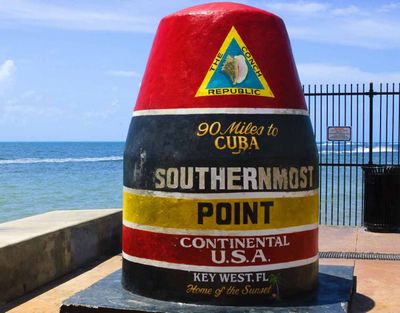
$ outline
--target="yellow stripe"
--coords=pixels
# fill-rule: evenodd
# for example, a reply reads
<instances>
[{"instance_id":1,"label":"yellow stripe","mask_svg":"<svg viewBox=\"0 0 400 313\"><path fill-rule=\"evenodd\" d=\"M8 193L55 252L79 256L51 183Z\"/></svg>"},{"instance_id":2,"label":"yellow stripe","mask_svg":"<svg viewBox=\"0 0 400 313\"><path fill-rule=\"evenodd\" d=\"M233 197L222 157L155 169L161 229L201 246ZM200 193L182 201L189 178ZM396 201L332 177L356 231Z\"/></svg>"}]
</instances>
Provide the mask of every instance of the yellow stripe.
<instances>
[{"instance_id":1,"label":"yellow stripe","mask_svg":"<svg viewBox=\"0 0 400 313\"><path fill-rule=\"evenodd\" d=\"M131 223L159 227L186 229L241 230L254 230L284 228L318 223L318 195L307 196L303 197L279 198L230 199L190 199L159 197L156 196L135 194L124 192L123 197L123 219ZM252 208L253 202L258 202L258 211L257 224L253 224L248 218L248 224L243 224L242 217L239 224L234 224L234 203L240 203L240 207L247 201ZM228 225L217 224L216 217L216 204L221 202L228 203L232 205L232 223ZM205 202L213 204L213 215L209 217L205 216L202 218L203 224L198 224L198 203L203 203ZM260 205L260 201L272 201L273 205L270 209L269 223L264 224L264 207ZM223 217L225 220L225 209L223 209Z\"/></svg>"}]
</instances>

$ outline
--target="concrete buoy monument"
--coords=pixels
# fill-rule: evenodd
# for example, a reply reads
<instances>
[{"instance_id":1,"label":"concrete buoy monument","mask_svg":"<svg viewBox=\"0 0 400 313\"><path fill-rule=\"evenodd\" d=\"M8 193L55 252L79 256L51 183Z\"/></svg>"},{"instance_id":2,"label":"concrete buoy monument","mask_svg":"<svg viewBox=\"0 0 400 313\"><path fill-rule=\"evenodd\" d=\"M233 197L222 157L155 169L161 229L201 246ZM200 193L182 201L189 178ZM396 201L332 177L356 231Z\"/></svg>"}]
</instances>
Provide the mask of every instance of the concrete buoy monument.
<instances>
[{"instance_id":1,"label":"concrete buoy monument","mask_svg":"<svg viewBox=\"0 0 400 313\"><path fill-rule=\"evenodd\" d=\"M252 306L265 305L316 289L318 273L318 176L317 153L314 137L285 26L280 18L266 11L235 3L212 3L185 9L162 19L154 41L135 107L127 139L124 157L123 230L123 258L122 283L125 289L145 297L178 302L219 305Z\"/></svg>"}]
</instances>

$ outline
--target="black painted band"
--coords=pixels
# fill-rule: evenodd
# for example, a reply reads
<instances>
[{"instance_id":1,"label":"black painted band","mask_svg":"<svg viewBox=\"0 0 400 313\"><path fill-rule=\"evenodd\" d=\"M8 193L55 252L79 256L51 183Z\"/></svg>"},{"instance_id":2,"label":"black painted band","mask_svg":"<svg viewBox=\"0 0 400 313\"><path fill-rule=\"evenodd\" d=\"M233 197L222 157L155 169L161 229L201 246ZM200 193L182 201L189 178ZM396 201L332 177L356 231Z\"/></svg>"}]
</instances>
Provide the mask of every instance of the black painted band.
<instances>
[{"instance_id":1,"label":"black painted band","mask_svg":"<svg viewBox=\"0 0 400 313\"><path fill-rule=\"evenodd\" d=\"M124 160L124 186L135 189L183 192L217 192L210 185L210 176L205 187L200 189L196 183L189 189L178 186L172 189L160 184L157 189L157 174L165 176L168 169L194 173L194 180L199 179L202 169L196 171L196 168L203 168L207 175L211 175L212 167L217 174L221 174L220 167L226 177L232 170L234 175L243 176L243 168L256 169L258 176L262 170L266 173L281 175L290 179L301 179L300 174L309 174L313 184L294 184L292 189L288 187L286 191L307 190L316 189L318 185L317 155L312 128L308 116L276 114L269 115L255 114L240 114L232 115L218 114L194 115L142 116L133 117L127 139ZM270 190L261 188L255 188L245 191L283 191L272 186ZM222 192L236 192L228 189ZM308 166L313 168L307 171Z\"/></svg>"},{"instance_id":2,"label":"black painted band","mask_svg":"<svg viewBox=\"0 0 400 313\"><path fill-rule=\"evenodd\" d=\"M273 281L267 282L237 282L223 283L217 278L219 274L217 272L213 282L204 283L200 282L194 282L195 272L168 269L139 264L123 259L123 266L122 283L125 288L135 293L148 297L164 300L169 300L180 302L197 303L219 305L244 305L259 306L271 304L276 300L277 296L282 299L313 289L317 280L318 270L318 261L307 265L275 271L270 271L266 272L266 276L277 274L276 278L279 285L279 291ZM226 294L226 288L230 286L240 289L239 294L233 295ZM225 286L224 293L218 297L215 297L215 292ZM212 290L212 294L208 295L200 292L203 288ZM248 294L256 289L261 294ZM194 292L198 287L199 293Z\"/></svg>"}]
</instances>

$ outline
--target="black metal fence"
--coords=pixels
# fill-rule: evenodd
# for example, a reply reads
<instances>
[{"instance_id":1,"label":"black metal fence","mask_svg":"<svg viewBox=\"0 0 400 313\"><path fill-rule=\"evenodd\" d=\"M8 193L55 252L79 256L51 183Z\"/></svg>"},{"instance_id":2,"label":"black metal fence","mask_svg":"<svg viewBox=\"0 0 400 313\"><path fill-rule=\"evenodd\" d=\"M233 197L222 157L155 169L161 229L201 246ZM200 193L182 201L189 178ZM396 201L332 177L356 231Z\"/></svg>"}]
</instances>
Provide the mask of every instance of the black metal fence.
<instances>
[{"instance_id":1,"label":"black metal fence","mask_svg":"<svg viewBox=\"0 0 400 313\"><path fill-rule=\"evenodd\" d=\"M362 225L363 209L363 179L362 166L374 164L385 165L399 164L400 156L399 144L400 134L400 84L380 84L376 91L374 86L371 82L370 84L330 85L314 85L302 86L310 114L319 153L320 171L320 223L334 225Z\"/></svg>"}]
</instances>

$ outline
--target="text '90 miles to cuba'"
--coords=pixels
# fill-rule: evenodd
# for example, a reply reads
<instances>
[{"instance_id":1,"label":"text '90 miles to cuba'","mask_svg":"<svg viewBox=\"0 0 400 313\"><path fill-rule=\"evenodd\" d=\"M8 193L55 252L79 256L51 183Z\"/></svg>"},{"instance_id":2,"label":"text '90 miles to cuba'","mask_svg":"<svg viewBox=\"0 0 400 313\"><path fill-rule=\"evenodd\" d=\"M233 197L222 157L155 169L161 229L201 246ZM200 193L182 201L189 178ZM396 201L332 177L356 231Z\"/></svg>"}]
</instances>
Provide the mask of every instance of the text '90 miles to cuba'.
<instances>
[{"instance_id":1,"label":"text '90 miles to cuba'","mask_svg":"<svg viewBox=\"0 0 400 313\"><path fill-rule=\"evenodd\" d=\"M228 150L233 154L238 154L250 150L260 150L260 146L258 137L263 136L275 137L278 136L279 130L272 122L269 126L257 125L252 122L234 121L224 128L221 122L217 121L212 122L203 122L198 125L196 134L199 138L208 135L214 138L214 147L218 150Z\"/></svg>"}]
</instances>

